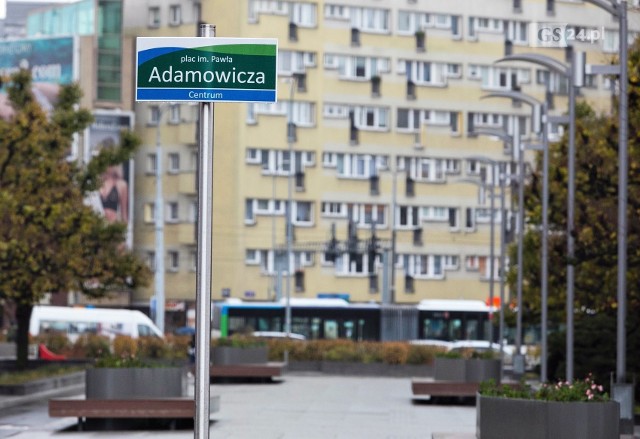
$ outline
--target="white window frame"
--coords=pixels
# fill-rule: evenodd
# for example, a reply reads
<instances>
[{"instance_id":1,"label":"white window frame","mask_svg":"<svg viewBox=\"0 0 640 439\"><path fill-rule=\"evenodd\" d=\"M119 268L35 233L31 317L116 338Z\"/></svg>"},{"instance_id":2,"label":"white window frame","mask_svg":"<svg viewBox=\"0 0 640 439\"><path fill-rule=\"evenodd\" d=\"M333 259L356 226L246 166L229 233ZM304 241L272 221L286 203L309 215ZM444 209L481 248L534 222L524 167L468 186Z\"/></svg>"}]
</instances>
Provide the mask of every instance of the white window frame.
<instances>
[{"instance_id":1,"label":"white window frame","mask_svg":"<svg viewBox=\"0 0 640 439\"><path fill-rule=\"evenodd\" d=\"M150 28L159 28L161 25L161 14L160 7L155 6L153 7L149 7L148 10L147 26Z\"/></svg>"},{"instance_id":2,"label":"white window frame","mask_svg":"<svg viewBox=\"0 0 640 439\"><path fill-rule=\"evenodd\" d=\"M373 106L358 106L353 108L354 114L354 121L356 128L363 130L378 131L389 131L389 115L390 111L389 107Z\"/></svg>"},{"instance_id":3,"label":"white window frame","mask_svg":"<svg viewBox=\"0 0 640 439\"><path fill-rule=\"evenodd\" d=\"M180 171L180 153L176 152L170 152L172 153L168 153L168 173L175 174L179 173Z\"/></svg>"},{"instance_id":4,"label":"white window frame","mask_svg":"<svg viewBox=\"0 0 640 439\"><path fill-rule=\"evenodd\" d=\"M175 223L179 222L180 216L179 218L180 212L179 203L176 201L171 201L167 203L166 216L166 222L171 223Z\"/></svg>"},{"instance_id":5,"label":"white window frame","mask_svg":"<svg viewBox=\"0 0 640 439\"><path fill-rule=\"evenodd\" d=\"M146 157L146 172L149 174L154 174L157 172L157 168L158 164L157 155L154 153L148 153Z\"/></svg>"},{"instance_id":6,"label":"white window frame","mask_svg":"<svg viewBox=\"0 0 640 439\"><path fill-rule=\"evenodd\" d=\"M173 272L178 272L180 267L180 255L179 251L175 250L170 250L167 252L168 262L168 271Z\"/></svg>"},{"instance_id":7,"label":"white window frame","mask_svg":"<svg viewBox=\"0 0 640 439\"><path fill-rule=\"evenodd\" d=\"M181 5L179 4L171 4L173 5L169 5L169 26L178 26L182 24L182 12Z\"/></svg>"},{"instance_id":8,"label":"white window frame","mask_svg":"<svg viewBox=\"0 0 640 439\"><path fill-rule=\"evenodd\" d=\"M321 214L323 217L336 218L347 218L347 207L346 203L339 202L335 202L323 201L321 204Z\"/></svg>"},{"instance_id":9,"label":"white window frame","mask_svg":"<svg viewBox=\"0 0 640 439\"><path fill-rule=\"evenodd\" d=\"M291 216L291 220L292 224L299 226L313 226L314 222L314 203L309 201L294 201L292 208ZM306 220L297 218L298 214L298 210L302 208L302 206L308 207L308 219Z\"/></svg>"}]
</instances>

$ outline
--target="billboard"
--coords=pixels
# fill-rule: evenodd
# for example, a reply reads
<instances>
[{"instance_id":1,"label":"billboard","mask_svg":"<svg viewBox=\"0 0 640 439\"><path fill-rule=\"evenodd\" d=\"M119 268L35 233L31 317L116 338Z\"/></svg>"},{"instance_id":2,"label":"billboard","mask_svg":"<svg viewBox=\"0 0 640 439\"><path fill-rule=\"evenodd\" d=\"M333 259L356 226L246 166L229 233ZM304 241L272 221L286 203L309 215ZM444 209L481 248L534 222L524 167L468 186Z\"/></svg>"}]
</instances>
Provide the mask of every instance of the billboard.
<instances>
[{"instance_id":1,"label":"billboard","mask_svg":"<svg viewBox=\"0 0 640 439\"><path fill-rule=\"evenodd\" d=\"M104 215L108 222L127 222L127 237L126 242L127 248L132 249L132 234L133 220L132 216L133 198L133 162L129 161L109 167L101 177L102 183L98 191L90 196L88 202L95 210ZM134 116L132 112L101 110L94 110L94 123L87 130L85 137L85 147L84 156L88 159L96 155L104 148L112 148L119 145L122 130L132 130L134 121Z\"/></svg>"},{"instance_id":2,"label":"billboard","mask_svg":"<svg viewBox=\"0 0 640 439\"><path fill-rule=\"evenodd\" d=\"M74 37L58 37L56 38L28 39L5 41L0 41L0 76L8 76L23 68L31 71L33 83L33 91L37 100L45 110L50 110L57 99L60 86L72 83L76 78L74 66L74 57L76 45ZM0 117L7 118L13 114L13 110L8 103L5 91L0 91Z\"/></svg>"}]
</instances>

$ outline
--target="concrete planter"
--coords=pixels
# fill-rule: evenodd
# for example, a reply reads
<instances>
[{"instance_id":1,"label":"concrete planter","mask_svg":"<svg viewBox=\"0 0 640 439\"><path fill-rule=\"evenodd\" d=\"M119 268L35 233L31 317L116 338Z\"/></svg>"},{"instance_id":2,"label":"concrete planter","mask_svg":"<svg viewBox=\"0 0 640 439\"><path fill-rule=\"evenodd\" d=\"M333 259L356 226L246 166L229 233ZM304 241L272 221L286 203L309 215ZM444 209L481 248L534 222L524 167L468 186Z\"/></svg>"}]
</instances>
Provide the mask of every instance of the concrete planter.
<instances>
[{"instance_id":1,"label":"concrete planter","mask_svg":"<svg viewBox=\"0 0 640 439\"><path fill-rule=\"evenodd\" d=\"M60 389L71 386L80 385L84 383L85 377L85 373L81 371L64 375L39 379L20 384L10 384L0 385L0 395L28 395L41 392L51 391L56 389Z\"/></svg>"},{"instance_id":2,"label":"concrete planter","mask_svg":"<svg viewBox=\"0 0 640 439\"><path fill-rule=\"evenodd\" d=\"M605 402L555 402L509 398L489 397L477 395L477 406L476 438L481 439L501 439L515 437L522 439L557 439L570 438L593 439L619 439L619 404L613 401Z\"/></svg>"},{"instance_id":3,"label":"concrete planter","mask_svg":"<svg viewBox=\"0 0 640 439\"><path fill-rule=\"evenodd\" d=\"M86 370L86 399L134 399L180 397L186 395L186 372L184 368L175 367L139 368L134 367L130 368L95 368Z\"/></svg>"},{"instance_id":4,"label":"concrete planter","mask_svg":"<svg viewBox=\"0 0 640 439\"><path fill-rule=\"evenodd\" d=\"M501 363L499 359L474 359L448 358L436 357L434 361L434 380L439 381L470 382L480 382L491 379L499 383L500 377Z\"/></svg>"},{"instance_id":5,"label":"concrete planter","mask_svg":"<svg viewBox=\"0 0 640 439\"><path fill-rule=\"evenodd\" d=\"M432 365L417 365L409 364L395 365L380 363L368 363L321 361L291 361L287 366L287 371L324 373L332 375L361 376L377 376L400 377L427 377L432 376L433 370Z\"/></svg>"},{"instance_id":6,"label":"concrete planter","mask_svg":"<svg viewBox=\"0 0 640 439\"><path fill-rule=\"evenodd\" d=\"M218 365L252 364L260 364L268 362L268 347L235 348L237 347L220 346L222 347L214 347L211 351L211 360L213 364Z\"/></svg>"}]
</instances>

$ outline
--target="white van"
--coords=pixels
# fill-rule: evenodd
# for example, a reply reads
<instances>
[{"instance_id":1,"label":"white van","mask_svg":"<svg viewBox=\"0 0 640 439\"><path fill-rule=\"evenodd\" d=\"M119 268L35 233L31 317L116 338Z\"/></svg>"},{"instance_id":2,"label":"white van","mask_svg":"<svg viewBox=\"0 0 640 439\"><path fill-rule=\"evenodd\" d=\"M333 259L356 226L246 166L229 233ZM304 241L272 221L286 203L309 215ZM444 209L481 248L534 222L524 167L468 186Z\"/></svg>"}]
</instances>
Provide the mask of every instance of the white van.
<instances>
[{"instance_id":1,"label":"white van","mask_svg":"<svg viewBox=\"0 0 640 439\"><path fill-rule=\"evenodd\" d=\"M81 335L88 334L106 335L113 339L117 335L125 335L135 338L142 336L154 336L163 337L162 333L149 317L138 310L49 306L34 306L30 322L29 333L34 336L48 332L65 333L72 343Z\"/></svg>"}]
</instances>

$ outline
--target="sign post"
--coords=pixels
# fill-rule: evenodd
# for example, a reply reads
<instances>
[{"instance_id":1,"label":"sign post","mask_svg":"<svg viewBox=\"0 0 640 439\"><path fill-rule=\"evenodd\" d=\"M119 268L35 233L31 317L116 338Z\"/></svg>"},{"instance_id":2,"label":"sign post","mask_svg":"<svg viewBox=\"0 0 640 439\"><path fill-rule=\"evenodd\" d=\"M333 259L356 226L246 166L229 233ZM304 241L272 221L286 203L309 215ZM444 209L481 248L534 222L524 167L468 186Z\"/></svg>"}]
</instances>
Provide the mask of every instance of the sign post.
<instances>
[{"instance_id":1,"label":"sign post","mask_svg":"<svg viewBox=\"0 0 640 439\"><path fill-rule=\"evenodd\" d=\"M215 25L202 24L199 38L137 38L136 101L176 101L199 102L200 129L199 133L198 230L198 251L196 305L196 335L195 406L194 433L196 439L209 439L210 377L209 373L211 308L213 148L214 102L275 102L277 78L277 39L215 38Z\"/></svg>"}]
</instances>

